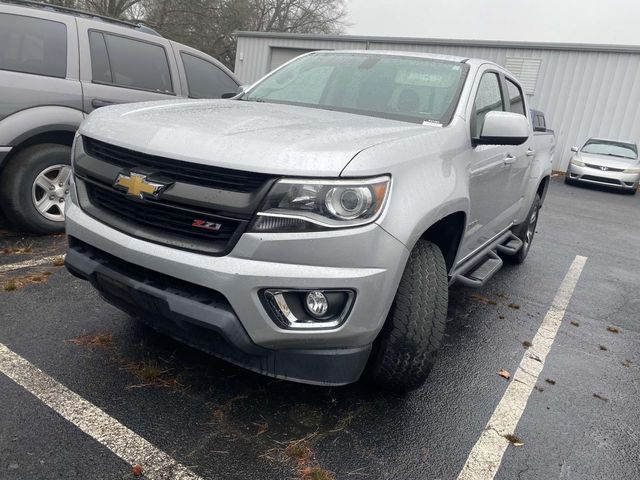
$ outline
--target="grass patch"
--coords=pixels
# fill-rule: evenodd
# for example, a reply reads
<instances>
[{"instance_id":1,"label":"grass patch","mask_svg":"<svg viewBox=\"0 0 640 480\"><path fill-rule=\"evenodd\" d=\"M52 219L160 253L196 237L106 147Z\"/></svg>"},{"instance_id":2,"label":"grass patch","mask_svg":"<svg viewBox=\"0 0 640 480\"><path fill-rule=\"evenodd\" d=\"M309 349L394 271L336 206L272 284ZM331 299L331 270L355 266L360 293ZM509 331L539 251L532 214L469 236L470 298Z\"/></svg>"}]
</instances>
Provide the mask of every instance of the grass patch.
<instances>
[{"instance_id":1,"label":"grass patch","mask_svg":"<svg viewBox=\"0 0 640 480\"><path fill-rule=\"evenodd\" d=\"M114 344L113 335L108 333L96 333L90 334L86 333L88 334L83 334L75 338L66 341L68 342L81 347L91 350L98 348L112 348Z\"/></svg>"},{"instance_id":2,"label":"grass patch","mask_svg":"<svg viewBox=\"0 0 640 480\"><path fill-rule=\"evenodd\" d=\"M14 246L6 247L2 249L2 253L7 255L16 254L24 254L33 252L33 242L23 243L22 241L18 241Z\"/></svg>"},{"instance_id":3,"label":"grass patch","mask_svg":"<svg viewBox=\"0 0 640 480\"><path fill-rule=\"evenodd\" d=\"M301 476L302 480L334 480L335 478L332 472L316 466L317 467L306 467L300 471Z\"/></svg>"},{"instance_id":4,"label":"grass patch","mask_svg":"<svg viewBox=\"0 0 640 480\"><path fill-rule=\"evenodd\" d=\"M35 274L33 275L28 275L23 277L11 278L5 282L3 287L4 291L10 292L19 290L30 284L35 284L44 283L48 280L48 276L40 274Z\"/></svg>"},{"instance_id":5,"label":"grass patch","mask_svg":"<svg viewBox=\"0 0 640 480\"><path fill-rule=\"evenodd\" d=\"M126 389L140 388L150 386L166 388L172 391L176 391L184 389L184 385L180 381L178 377L170 374L171 369L166 368L153 359L145 359L145 360L127 363L123 364L123 369L137 378L140 383L127 386Z\"/></svg>"}]
</instances>

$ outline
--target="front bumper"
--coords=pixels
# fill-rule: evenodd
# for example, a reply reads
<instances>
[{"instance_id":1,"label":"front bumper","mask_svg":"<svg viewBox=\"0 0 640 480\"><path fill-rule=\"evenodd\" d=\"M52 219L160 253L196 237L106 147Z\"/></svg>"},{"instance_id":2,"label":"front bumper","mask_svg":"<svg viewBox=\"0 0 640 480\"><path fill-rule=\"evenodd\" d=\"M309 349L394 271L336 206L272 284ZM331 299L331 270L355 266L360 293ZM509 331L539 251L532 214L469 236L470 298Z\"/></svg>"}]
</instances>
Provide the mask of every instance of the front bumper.
<instances>
[{"instance_id":1,"label":"front bumper","mask_svg":"<svg viewBox=\"0 0 640 480\"><path fill-rule=\"evenodd\" d=\"M627 190L634 190L638 188L640 181L640 174L619 172L605 171L596 168L586 167L581 167L576 165L570 164L566 173L567 179L573 182L581 182L600 185L615 188Z\"/></svg>"},{"instance_id":2,"label":"front bumper","mask_svg":"<svg viewBox=\"0 0 640 480\"><path fill-rule=\"evenodd\" d=\"M244 234L229 256L216 257L176 249L128 236L92 218L70 201L66 213L66 228L69 236L123 263L127 267L116 276L98 259L97 264L71 248L66 262L72 272L91 281L107 299L125 311L154 323L156 328L233 362L268 375L311 383L342 384L357 381L364 367L373 341L382 327L396 291L408 256L406 247L375 224L343 231L296 234ZM335 329L304 331L282 329L272 320L259 299L258 292L265 288L352 289L357 296L346 322ZM167 297L166 293L149 290L148 282L133 277L136 270L144 270L156 275L216 292L223 301L206 306L186 306L184 298ZM196 327L216 333L224 342L191 334ZM155 299L150 309L144 299L150 296Z\"/></svg>"}]
</instances>

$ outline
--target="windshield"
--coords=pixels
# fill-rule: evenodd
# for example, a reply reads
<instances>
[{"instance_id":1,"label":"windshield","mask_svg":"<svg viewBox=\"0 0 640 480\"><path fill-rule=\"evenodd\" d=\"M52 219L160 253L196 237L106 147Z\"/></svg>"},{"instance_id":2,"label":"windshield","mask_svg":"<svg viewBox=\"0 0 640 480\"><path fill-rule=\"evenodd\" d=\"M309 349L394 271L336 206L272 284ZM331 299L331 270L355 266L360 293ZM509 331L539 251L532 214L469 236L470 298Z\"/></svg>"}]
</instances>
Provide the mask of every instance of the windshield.
<instances>
[{"instance_id":1,"label":"windshield","mask_svg":"<svg viewBox=\"0 0 640 480\"><path fill-rule=\"evenodd\" d=\"M249 100L300 105L420 123L427 122L446 124L451 120L468 70L468 64L424 58L358 53L336 53L326 54L318 53L305 56L289 64L260 82L244 96L242 100Z\"/></svg>"},{"instance_id":2,"label":"windshield","mask_svg":"<svg viewBox=\"0 0 640 480\"><path fill-rule=\"evenodd\" d=\"M607 155L624 158L633 159L637 159L637 148L635 145L611 141L595 140L589 140L582 149L582 152L586 153L603 155Z\"/></svg>"}]
</instances>

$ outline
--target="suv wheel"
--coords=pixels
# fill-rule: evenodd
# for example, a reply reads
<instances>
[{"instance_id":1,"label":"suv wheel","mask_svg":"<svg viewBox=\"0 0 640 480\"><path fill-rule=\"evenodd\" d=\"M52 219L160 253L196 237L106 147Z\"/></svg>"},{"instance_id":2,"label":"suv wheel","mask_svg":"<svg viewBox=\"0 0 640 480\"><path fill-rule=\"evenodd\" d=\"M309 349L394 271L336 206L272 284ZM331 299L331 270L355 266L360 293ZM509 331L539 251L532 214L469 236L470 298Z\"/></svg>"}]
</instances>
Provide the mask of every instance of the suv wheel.
<instances>
[{"instance_id":1,"label":"suv wheel","mask_svg":"<svg viewBox=\"0 0 640 480\"><path fill-rule=\"evenodd\" d=\"M69 189L71 147L55 144L43 144L30 147L15 155L2 174L0 193L2 207L7 217L19 227L32 232L42 234L59 232L64 230L64 208Z\"/></svg>"},{"instance_id":2,"label":"suv wheel","mask_svg":"<svg viewBox=\"0 0 640 480\"><path fill-rule=\"evenodd\" d=\"M539 216L539 211L541 207L541 200L540 195L536 194L528 215L526 221L514 228L513 233L524 243L520 250L516 254L502 257L506 262L514 264L520 264L524 262L528 254L534 238Z\"/></svg>"},{"instance_id":3,"label":"suv wheel","mask_svg":"<svg viewBox=\"0 0 640 480\"><path fill-rule=\"evenodd\" d=\"M448 300L448 288L447 273L444 258L439 248L433 243L421 240L416 245L411 253L387 320L373 348L366 374L369 382L378 387L401 392L406 392L420 387L426 379L434 363L436 353L442 342L445 329Z\"/></svg>"}]
</instances>

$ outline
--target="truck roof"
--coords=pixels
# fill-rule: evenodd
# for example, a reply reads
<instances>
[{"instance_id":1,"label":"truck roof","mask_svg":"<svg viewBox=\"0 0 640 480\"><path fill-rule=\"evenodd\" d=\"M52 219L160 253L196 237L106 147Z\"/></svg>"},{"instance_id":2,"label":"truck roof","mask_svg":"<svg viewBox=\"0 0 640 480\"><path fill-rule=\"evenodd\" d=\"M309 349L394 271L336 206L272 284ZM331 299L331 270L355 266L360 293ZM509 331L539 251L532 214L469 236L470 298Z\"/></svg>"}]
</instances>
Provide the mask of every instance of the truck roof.
<instances>
[{"instance_id":1,"label":"truck roof","mask_svg":"<svg viewBox=\"0 0 640 480\"><path fill-rule=\"evenodd\" d=\"M321 50L313 52L314 53L326 54L339 53L352 53L377 55L400 56L426 58L461 63L465 63L477 68L481 65L488 64L506 72L507 70L502 66L493 62L482 59L432 53L428 52L401 51L391 50L373 50L352 49L348 50Z\"/></svg>"}]
</instances>

